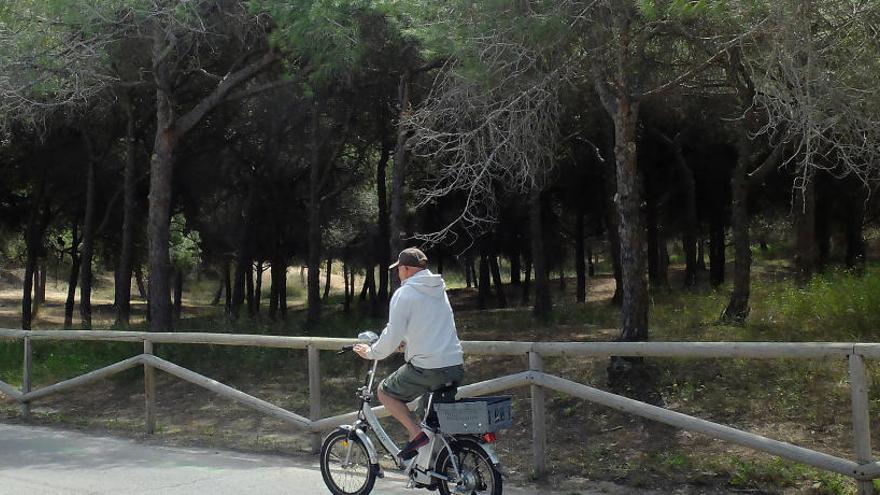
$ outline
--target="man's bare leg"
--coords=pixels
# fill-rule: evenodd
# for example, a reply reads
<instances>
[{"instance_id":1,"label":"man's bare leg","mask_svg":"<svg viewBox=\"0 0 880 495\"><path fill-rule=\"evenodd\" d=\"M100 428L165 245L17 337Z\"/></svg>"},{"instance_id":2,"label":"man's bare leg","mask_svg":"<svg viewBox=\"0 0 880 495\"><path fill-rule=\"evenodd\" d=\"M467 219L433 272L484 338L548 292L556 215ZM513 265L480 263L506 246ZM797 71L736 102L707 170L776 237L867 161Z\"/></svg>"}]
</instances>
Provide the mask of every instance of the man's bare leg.
<instances>
[{"instance_id":1,"label":"man's bare leg","mask_svg":"<svg viewBox=\"0 0 880 495\"><path fill-rule=\"evenodd\" d=\"M377 392L380 401L394 418L406 428L410 440L414 439L421 431L418 425L412 417L405 403L384 393L380 388Z\"/></svg>"}]
</instances>

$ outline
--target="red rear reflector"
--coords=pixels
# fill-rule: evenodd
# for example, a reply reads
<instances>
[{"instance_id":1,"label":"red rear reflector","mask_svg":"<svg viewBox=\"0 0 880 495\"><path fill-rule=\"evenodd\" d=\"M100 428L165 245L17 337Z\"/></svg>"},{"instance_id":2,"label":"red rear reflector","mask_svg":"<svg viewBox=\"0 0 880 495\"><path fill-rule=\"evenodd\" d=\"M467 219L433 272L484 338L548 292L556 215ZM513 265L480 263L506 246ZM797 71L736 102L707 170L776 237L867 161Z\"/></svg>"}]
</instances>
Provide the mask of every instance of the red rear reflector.
<instances>
[{"instance_id":1,"label":"red rear reflector","mask_svg":"<svg viewBox=\"0 0 880 495\"><path fill-rule=\"evenodd\" d=\"M483 440L487 443L493 443L496 441L496 437L495 433L485 433L482 437Z\"/></svg>"}]
</instances>

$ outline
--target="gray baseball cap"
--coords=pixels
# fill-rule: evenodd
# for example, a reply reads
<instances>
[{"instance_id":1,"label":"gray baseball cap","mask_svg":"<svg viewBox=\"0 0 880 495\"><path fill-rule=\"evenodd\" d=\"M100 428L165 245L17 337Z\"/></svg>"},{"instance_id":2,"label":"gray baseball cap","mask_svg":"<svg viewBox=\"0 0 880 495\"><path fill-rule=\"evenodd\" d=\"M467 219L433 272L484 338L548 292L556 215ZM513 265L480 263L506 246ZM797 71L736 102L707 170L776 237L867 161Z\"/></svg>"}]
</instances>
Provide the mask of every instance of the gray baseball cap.
<instances>
[{"instance_id":1,"label":"gray baseball cap","mask_svg":"<svg viewBox=\"0 0 880 495\"><path fill-rule=\"evenodd\" d=\"M389 266L389 269L393 269L400 265L401 265L419 268L426 268L428 260L426 255L420 249L413 247L410 248L407 248L400 252L398 257L398 261Z\"/></svg>"}]
</instances>

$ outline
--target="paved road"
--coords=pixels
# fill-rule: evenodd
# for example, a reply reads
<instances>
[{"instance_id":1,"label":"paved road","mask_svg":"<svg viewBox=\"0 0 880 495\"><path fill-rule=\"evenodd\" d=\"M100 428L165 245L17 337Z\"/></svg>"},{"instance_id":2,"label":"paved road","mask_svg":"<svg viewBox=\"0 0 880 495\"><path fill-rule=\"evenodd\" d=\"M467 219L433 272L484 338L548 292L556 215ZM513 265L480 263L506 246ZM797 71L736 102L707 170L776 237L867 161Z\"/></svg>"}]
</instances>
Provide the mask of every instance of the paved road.
<instances>
[{"instance_id":1,"label":"paved road","mask_svg":"<svg viewBox=\"0 0 880 495\"><path fill-rule=\"evenodd\" d=\"M317 463L283 457L248 454L212 449L174 448L142 444L131 440L95 436L43 427L0 424L0 494L55 495L150 494L174 495L211 494L308 495L329 493L324 486ZM385 479L379 480L373 493L390 495L432 493L405 489L401 476L390 474ZM547 490L505 488L505 495L547 494Z\"/></svg>"}]
</instances>

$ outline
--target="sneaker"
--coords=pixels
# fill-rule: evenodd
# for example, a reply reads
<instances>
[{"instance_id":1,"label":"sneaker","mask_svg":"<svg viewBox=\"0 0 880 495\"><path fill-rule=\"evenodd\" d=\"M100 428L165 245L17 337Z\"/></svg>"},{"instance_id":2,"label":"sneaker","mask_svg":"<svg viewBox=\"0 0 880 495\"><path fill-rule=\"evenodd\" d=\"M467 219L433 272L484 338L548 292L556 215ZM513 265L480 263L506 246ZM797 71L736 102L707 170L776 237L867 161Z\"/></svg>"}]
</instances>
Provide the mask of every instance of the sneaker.
<instances>
[{"instance_id":1,"label":"sneaker","mask_svg":"<svg viewBox=\"0 0 880 495\"><path fill-rule=\"evenodd\" d=\"M429 437L423 432L421 432L402 449L398 455L400 459L405 461L417 456L419 448L425 445L429 442Z\"/></svg>"}]
</instances>

